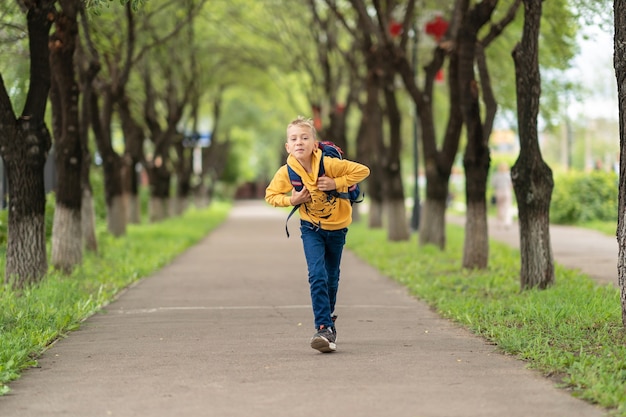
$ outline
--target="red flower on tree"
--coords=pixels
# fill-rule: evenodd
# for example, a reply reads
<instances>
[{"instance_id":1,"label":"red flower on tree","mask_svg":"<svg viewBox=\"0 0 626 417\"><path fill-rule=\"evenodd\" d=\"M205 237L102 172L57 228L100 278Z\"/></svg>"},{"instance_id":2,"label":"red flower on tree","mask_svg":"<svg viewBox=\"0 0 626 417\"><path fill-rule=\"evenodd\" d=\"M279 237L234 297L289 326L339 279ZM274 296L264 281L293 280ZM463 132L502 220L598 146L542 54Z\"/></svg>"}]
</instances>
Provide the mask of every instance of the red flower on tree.
<instances>
[{"instance_id":1,"label":"red flower on tree","mask_svg":"<svg viewBox=\"0 0 626 417\"><path fill-rule=\"evenodd\" d=\"M449 23L445 20L439 15L438 15L426 24L425 29L426 34L432 36L435 40L435 41L439 42L448 29Z\"/></svg>"},{"instance_id":2,"label":"red flower on tree","mask_svg":"<svg viewBox=\"0 0 626 417\"><path fill-rule=\"evenodd\" d=\"M433 37L437 43L439 43L447 31L449 23L445 20L439 15L438 15L426 24L425 29L425 33ZM440 83L444 81L444 75L441 69L437 72L435 80Z\"/></svg>"},{"instance_id":3,"label":"red flower on tree","mask_svg":"<svg viewBox=\"0 0 626 417\"><path fill-rule=\"evenodd\" d=\"M389 27L389 31L391 36L395 38L395 37L399 36L402 32L403 27L402 24L394 20L391 20Z\"/></svg>"}]
</instances>

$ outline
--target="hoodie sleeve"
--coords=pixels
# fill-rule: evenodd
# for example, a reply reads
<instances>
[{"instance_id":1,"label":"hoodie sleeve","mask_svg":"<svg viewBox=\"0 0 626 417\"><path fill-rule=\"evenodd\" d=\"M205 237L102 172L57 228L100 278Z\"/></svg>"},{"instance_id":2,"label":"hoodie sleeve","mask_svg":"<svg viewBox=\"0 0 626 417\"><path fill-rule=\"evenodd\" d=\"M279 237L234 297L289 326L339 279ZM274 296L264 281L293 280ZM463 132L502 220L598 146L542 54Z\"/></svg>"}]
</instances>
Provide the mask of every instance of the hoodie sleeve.
<instances>
[{"instance_id":1,"label":"hoodie sleeve","mask_svg":"<svg viewBox=\"0 0 626 417\"><path fill-rule=\"evenodd\" d=\"M265 198L266 202L275 207L287 207L291 206L290 198L290 194L293 189L293 187L289 179L289 175L287 169L287 165L283 165L275 174L267 188L266 187Z\"/></svg>"},{"instance_id":2,"label":"hoodie sleeve","mask_svg":"<svg viewBox=\"0 0 626 417\"><path fill-rule=\"evenodd\" d=\"M356 162L344 159L342 160L334 158L325 158L325 169L327 173L326 175L334 179L338 191L343 192L347 191L347 188L364 180L370 175L370 169L366 166Z\"/></svg>"}]
</instances>

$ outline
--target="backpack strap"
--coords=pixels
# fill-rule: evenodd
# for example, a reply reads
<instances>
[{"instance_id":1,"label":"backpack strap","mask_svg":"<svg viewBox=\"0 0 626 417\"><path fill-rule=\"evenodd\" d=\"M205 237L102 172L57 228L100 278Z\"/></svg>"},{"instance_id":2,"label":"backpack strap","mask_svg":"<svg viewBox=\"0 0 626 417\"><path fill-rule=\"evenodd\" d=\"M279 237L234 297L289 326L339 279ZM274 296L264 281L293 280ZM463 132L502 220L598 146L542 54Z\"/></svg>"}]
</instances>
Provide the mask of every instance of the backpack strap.
<instances>
[{"instance_id":1,"label":"backpack strap","mask_svg":"<svg viewBox=\"0 0 626 417\"><path fill-rule=\"evenodd\" d=\"M287 164L287 167L290 181L292 185L296 191L302 191L303 185L301 177ZM298 204L293 207L287 218L285 228L288 239L290 236L288 229L288 221L292 216L299 208L302 204Z\"/></svg>"},{"instance_id":2,"label":"backpack strap","mask_svg":"<svg viewBox=\"0 0 626 417\"><path fill-rule=\"evenodd\" d=\"M320 162L318 174L318 178L325 175L324 158L324 153L322 152L320 160Z\"/></svg>"},{"instance_id":3,"label":"backpack strap","mask_svg":"<svg viewBox=\"0 0 626 417\"><path fill-rule=\"evenodd\" d=\"M326 191L326 193L333 197L346 199L350 200L350 194L347 192L339 192L335 190L330 190L332 191Z\"/></svg>"},{"instance_id":4,"label":"backpack strap","mask_svg":"<svg viewBox=\"0 0 626 417\"><path fill-rule=\"evenodd\" d=\"M301 191L304 185L303 185L301 177L287 164L287 167L290 181L292 185L296 191ZM285 227L286 231L287 237L291 237L288 230L288 222L295 212L300 208L301 204L296 204L292 209L287 218ZM325 170L323 160L324 156L322 152L318 174L318 177L325 175Z\"/></svg>"},{"instance_id":5,"label":"backpack strap","mask_svg":"<svg viewBox=\"0 0 626 417\"><path fill-rule=\"evenodd\" d=\"M362 196L360 200L353 200L349 193L356 189L356 184L348 188L348 192L339 192L335 190L325 191L329 198L332 197L341 198L349 200L351 203L356 202L358 203L364 200ZM325 174L325 168L323 162L324 155L322 152L322 157L320 165L319 174L318 176L321 176ZM336 158L341 159L340 153ZM328 146L330 145L325 145Z\"/></svg>"},{"instance_id":6,"label":"backpack strap","mask_svg":"<svg viewBox=\"0 0 626 417\"><path fill-rule=\"evenodd\" d=\"M290 182L296 191L301 191L303 187L302 178L287 164ZM335 190L326 191L328 198L333 197L346 199L352 202L350 195L350 191L357 187L355 185L349 188L349 192L339 192ZM290 236L288 229L288 222L295 212L299 209L302 204L296 204L292 209L287 218L285 228L288 239ZM325 175L324 159L324 155L322 152L318 174L318 178ZM354 202L359 202L363 201L363 197L360 198L362 199Z\"/></svg>"},{"instance_id":7,"label":"backpack strap","mask_svg":"<svg viewBox=\"0 0 626 417\"><path fill-rule=\"evenodd\" d=\"M292 216L299 208L301 204L297 204L299 205L294 206L290 213L289 214L286 221L285 228L288 239L290 236L288 229L288 222L289 220Z\"/></svg>"},{"instance_id":8,"label":"backpack strap","mask_svg":"<svg viewBox=\"0 0 626 417\"><path fill-rule=\"evenodd\" d=\"M290 181L292 185L296 191L301 191L303 187L303 185L301 177L287 164L287 167Z\"/></svg>"}]
</instances>

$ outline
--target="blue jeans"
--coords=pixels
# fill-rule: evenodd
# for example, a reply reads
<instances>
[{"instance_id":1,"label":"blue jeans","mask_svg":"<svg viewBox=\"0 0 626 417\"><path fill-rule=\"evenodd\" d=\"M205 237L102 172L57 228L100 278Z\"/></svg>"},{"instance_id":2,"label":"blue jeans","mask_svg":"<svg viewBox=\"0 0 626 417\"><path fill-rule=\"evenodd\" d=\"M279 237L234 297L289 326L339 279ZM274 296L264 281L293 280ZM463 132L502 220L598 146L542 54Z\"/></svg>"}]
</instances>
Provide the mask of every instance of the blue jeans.
<instances>
[{"instance_id":1,"label":"blue jeans","mask_svg":"<svg viewBox=\"0 0 626 417\"><path fill-rule=\"evenodd\" d=\"M331 315L334 310L336 301L339 281L341 259L348 229L344 228L339 230L324 230L309 222L301 220L300 230L307 264L311 298L315 324L316 329L322 326L333 327Z\"/></svg>"}]
</instances>

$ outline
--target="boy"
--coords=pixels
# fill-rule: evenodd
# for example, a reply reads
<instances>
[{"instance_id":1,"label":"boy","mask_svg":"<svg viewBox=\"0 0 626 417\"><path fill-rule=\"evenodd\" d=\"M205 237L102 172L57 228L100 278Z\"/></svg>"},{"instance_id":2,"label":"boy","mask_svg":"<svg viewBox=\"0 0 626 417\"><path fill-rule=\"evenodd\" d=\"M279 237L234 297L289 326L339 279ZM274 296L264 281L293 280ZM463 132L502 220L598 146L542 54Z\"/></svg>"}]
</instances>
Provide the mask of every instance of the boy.
<instances>
[{"instance_id":1,"label":"boy","mask_svg":"<svg viewBox=\"0 0 626 417\"><path fill-rule=\"evenodd\" d=\"M322 177L318 176L322 153L318 146L315 129L312 121L300 116L287 125L287 140L285 147L288 154L287 164L279 168L266 190L265 200L274 207L284 207L300 205L299 212L301 219L300 230L307 264L311 298L316 332L310 343L312 348L324 353L336 351L336 335L334 310L338 288L341 257L349 225L352 221L352 208L349 200L329 196L326 191L346 192L349 187L367 178L370 172L369 168L361 164L343 159L323 157L325 173ZM303 187L299 192L295 190L290 180L287 165L302 178Z\"/></svg>"}]
</instances>

